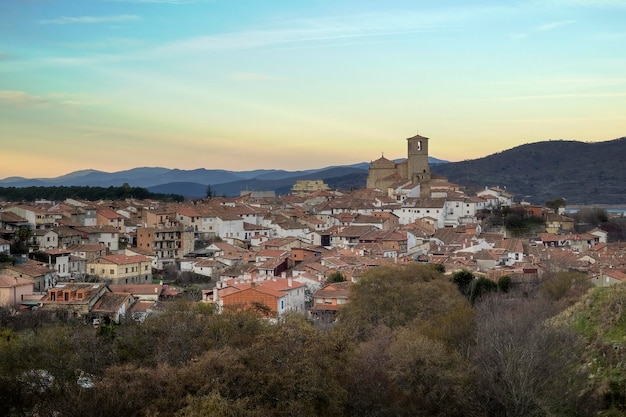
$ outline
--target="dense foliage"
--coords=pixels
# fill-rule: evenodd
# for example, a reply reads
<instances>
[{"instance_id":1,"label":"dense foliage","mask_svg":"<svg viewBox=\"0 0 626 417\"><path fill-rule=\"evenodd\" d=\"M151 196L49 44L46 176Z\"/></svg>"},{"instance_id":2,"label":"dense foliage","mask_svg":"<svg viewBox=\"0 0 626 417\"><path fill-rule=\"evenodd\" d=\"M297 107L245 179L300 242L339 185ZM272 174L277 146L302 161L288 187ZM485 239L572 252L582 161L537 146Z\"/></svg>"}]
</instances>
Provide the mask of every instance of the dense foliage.
<instances>
[{"instance_id":1,"label":"dense foliage","mask_svg":"<svg viewBox=\"0 0 626 417\"><path fill-rule=\"evenodd\" d=\"M184 417L211 416L473 416L594 415L602 409L617 413L625 411L619 392L600 384L606 379L618 388L623 387L623 376L591 381L585 363L594 360L594 343L616 343L624 350L624 318L603 318L603 311L594 311L593 318L577 312L574 320L556 315L586 289L580 277L565 273L554 277L558 283L542 286L536 299L490 290L472 304L456 285L467 280L465 274L453 280L430 266L416 265L370 269L352 286L350 302L344 306L335 327L320 329L300 314L289 314L275 323L261 320L251 312L226 311L217 315L211 305L180 300L169 303L164 311L145 322L95 328L79 323L51 321L41 310L11 316L9 310L0 310L0 416L161 416ZM593 319L608 323L601 332L591 323ZM610 298L613 309L619 306L623 296ZM613 359L604 358L601 366L617 364Z\"/></svg>"},{"instance_id":2,"label":"dense foliage","mask_svg":"<svg viewBox=\"0 0 626 417\"><path fill-rule=\"evenodd\" d=\"M61 201L70 198L92 201L103 200L123 200L128 198L145 199L152 199L166 201L183 201L185 197L175 194L157 194L140 187L132 187L127 184L117 187L65 186L54 186L48 187L44 186L22 187L0 187L0 199L8 201L24 201L31 202L40 199L45 199L53 201Z\"/></svg>"}]
</instances>

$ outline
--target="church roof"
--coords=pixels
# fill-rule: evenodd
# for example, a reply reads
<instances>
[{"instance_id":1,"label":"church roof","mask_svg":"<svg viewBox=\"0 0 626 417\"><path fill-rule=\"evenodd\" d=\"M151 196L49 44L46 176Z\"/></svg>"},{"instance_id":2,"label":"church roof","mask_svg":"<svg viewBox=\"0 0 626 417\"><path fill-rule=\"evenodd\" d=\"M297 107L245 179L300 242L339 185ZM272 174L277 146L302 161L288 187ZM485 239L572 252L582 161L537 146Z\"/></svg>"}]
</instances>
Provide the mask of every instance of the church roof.
<instances>
[{"instance_id":1,"label":"church roof","mask_svg":"<svg viewBox=\"0 0 626 417\"><path fill-rule=\"evenodd\" d=\"M383 156L380 157L380 158L370 163L370 166L376 168L395 168L395 163L392 161L387 159Z\"/></svg>"},{"instance_id":2,"label":"church roof","mask_svg":"<svg viewBox=\"0 0 626 417\"><path fill-rule=\"evenodd\" d=\"M407 140L414 139L428 140L429 138L421 136L422 135L416 134L415 136L408 138L407 139Z\"/></svg>"}]
</instances>

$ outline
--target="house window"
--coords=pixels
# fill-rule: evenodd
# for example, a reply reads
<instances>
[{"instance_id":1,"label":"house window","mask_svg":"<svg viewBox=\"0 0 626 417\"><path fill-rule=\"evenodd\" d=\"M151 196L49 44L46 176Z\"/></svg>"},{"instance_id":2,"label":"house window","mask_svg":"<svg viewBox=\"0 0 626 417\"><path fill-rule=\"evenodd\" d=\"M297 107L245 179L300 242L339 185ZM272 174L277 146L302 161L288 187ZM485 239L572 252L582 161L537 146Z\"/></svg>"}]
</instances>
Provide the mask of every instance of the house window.
<instances>
[{"instance_id":1,"label":"house window","mask_svg":"<svg viewBox=\"0 0 626 417\"><path fill-rule=\"evenodd\" d=\"M110 274L113 275L115 273L114 269L110 269Z\"/></svg>"}]
</instances>

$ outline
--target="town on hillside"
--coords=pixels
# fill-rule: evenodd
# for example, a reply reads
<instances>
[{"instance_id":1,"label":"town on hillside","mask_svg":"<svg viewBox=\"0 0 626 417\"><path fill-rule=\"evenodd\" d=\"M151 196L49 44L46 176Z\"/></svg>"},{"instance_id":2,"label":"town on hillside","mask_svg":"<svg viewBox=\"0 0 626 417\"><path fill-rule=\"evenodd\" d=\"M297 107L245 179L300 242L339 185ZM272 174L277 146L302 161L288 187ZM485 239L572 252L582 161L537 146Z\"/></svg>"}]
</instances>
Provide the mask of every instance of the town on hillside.
<instances>
[{"instance_id":1,"label":"town on hillside","mask_svg":"<svg viewBox=\"0 0 626 417\"><path fill-rule=\"evenodd\" d=\"M586 273L595 286L607 286L626 281L626 243L608 241L607 232L595 226L584 233L576 232L574 219L565 215L562 207L543 207L517 202L505 189L489 185L474 195L467 195L459 186L431 173L428 160L428 138L417 135L407 139L407 158L399 163L381 157L370 163L366 189L345 191L329 189L323 181L298 181L290 195L277 196L272 192L247 192L235 198L215 197L177 203L130 199L122 201L39 201L32 203L0 202L0 305L12 308L49 310L63 317L84 319L88 323L122 323L127 320L141 321L159 311L160 305L178 297L191 297L195 302L212 304L218 311L228 308L256 308L264 316L276 318L293 311L317 318L333 317L342 304L349 302L349 287L368 269L379 266L424 263L439 265L449 274L462 270L495 282L506 275L514 287L531 288L549 272L574 271ZM516 211L521 219L535 219L529 236L515 233L501 221L504 213Z\"/></svg>"}]
</instances>

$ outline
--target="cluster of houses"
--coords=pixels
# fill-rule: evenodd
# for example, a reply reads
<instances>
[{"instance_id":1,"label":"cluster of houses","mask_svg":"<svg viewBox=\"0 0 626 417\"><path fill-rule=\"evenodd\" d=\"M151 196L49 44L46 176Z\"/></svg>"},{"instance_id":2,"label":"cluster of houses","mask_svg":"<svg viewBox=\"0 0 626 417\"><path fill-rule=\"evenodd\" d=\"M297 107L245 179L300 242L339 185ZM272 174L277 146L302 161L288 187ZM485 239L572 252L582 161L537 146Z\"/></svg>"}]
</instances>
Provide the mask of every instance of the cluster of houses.
<instances>
[{"instance_id":1,"label":"cluster of houses","mask_svg":"<svg viewBox=\"0 0 626 417\"><path fill-rule=\"evenodd\" d=\"M486 228L482 218L493 209L514 205L512 195L500 187L488 187L473 195L466 195L459 186L431 174L427 162L427 139L418 135L409 139L409 161L397 164L382 158L371 163L369 188L344 192L302 184L294 194L282 196L251 192L230 198L223 197L173 203L148 200L100 201L95 202L70 199L61 202L41 201L29 204L0 203L0 252L9 254L18 242L24 251L12 262L0 264L0 305L50 309L66 316L117 322L130 318L142 320L158 307L159 301L177 295L176 290L159 281L165 270L207 278L200 302L211 303L219 310L231 307L255 308L267 316L277 317L290 310L318 317L332 316L348 299L350 285L368 268L417 262L442 264L448 273L463 269L494 280L506 275L517 285L530 285L552 271L578 271L588 273L595 285L610 285L626 280L626 243L607 243L607 232L597 228L583 234L575 234L573 220L548 208L522 203L525 214L545 219L546 230L529 240L507 236L505 229ZM326 283L330 275L345 277L345 282Z\"/></svg>"},{"instance_id":2,"label":"cluster of houses","mask_svg":"<svg viewBox=\"0 0 626 417\"><path fill-rule=\"evenodd\" d=\"M394 190L318 191L305 196L257 197L248 194L235 198L217 198L179 203L134 200L89 202L70 200L61 203L44 201L33 204L2 204L0 211L0 252L9 253L23 227L29 228L28 253L16 256L16 262L0 265L0 304L56 309L74 317L104 317L118 323L123 317L144 318L161 298L174 295L174 288L152 283L165 268L205 276L212 285L203 291L202 302L214 303L220 308L245 304L268 307L267 314L276 316L291 311L328 314L347 301L348 287L366 269L377 266L421 262L442 264L448 272L464 269L495 280L504 274L522 282L531 282L547 271L576 270L590 273L598 286L623 281L626 264L626 245L607 243L607 233L597 228L585 234L574 234L572 220L547 209L527 206L528 211L541 210L547 222L547 231L531 239L508 238L504 232L485 232L479 218L484 211L510 202L511 196L497 188L488 188L469 198L451 184L447 196L398 198ZM327 276L338 272L349 282L325 287Z\"/></svg>"}]
</instances>

